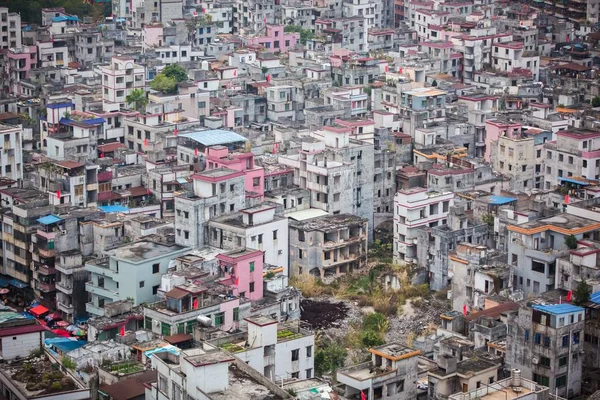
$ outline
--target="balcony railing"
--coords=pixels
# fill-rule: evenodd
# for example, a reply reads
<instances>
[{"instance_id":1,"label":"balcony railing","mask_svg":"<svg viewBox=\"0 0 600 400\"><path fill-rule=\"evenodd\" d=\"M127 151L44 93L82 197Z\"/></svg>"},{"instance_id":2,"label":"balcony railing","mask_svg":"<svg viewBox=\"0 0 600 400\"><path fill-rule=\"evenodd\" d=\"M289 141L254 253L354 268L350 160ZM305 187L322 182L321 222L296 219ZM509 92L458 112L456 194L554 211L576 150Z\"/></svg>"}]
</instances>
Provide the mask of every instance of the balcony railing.
<instances>
[{"instance_id":1,"label":"balcony railing","mask_svg":"<svg viewBox=\"0 0 600 400\"><path fill-rule=\"evenodd\" d=\"M37 289L43 292L48 293L53 292L57 289L56 288L54 283L49 283L37 282L36 287L37 285Z\"/></svg>"}]
</instances>

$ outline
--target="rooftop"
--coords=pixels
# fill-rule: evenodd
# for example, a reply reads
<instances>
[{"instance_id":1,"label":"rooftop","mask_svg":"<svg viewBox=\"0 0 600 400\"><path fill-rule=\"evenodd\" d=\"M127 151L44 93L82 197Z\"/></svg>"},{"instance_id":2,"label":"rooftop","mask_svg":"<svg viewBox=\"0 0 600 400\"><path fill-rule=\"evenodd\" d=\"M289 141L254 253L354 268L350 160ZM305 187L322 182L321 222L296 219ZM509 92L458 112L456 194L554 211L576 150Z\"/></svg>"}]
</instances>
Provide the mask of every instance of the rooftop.
<instances>
[{"instance_id":1,"label":"rooftop","mask_svg":"<svg viewBox=\"0 0 600 400\"><path fill-rule=\"evenodd\" d=\"M565 304L542 305L533 305L532 308L540 311L554 315L560 315L578 312L584 311L584 308L573 305L572 304L564 303Z\"/></svg>"},{"instance_id":2,"label":"rooftop","mask_svg":"<svg viewBox=\"0 0 600 400\"><path fill-rule=\"evenodd\" d=\"M338 214L336 215L327 215L316 218L313 218L300 221L290 221L290 224L300 230L309 231L314 231L316 230L326 232L334 231L354 225L363 225L367 220L358 216L347 214Z\"/></svg>"},{"instance_id":3,"label":"rooftop","mask_svg":"<svg viewBox=\"0 0 600 400\"><path fill-rule=\"evenodd\" d=\"M244 142L248 140L248 139L232 131L224 130L220 129L211 130L199 131L187 133L182 133L178 136L188 138L201 144L205 146L211 146L221 144L221 145L239 142Z\"/></svg>"},{"instance_id":4,"label":"rooftop","mask_svg":"<svg viewBox=\"0 0 600 400\"><path fill-rule=\"evenodd\" d=\"M138 242L124 245L107 252L107 255L120 259L137 263L154 258L167 256L171 253L178 252L186 249L185 247L174 244L164 244L152 241L143 240Z\"/></svg>"}]
</instances>

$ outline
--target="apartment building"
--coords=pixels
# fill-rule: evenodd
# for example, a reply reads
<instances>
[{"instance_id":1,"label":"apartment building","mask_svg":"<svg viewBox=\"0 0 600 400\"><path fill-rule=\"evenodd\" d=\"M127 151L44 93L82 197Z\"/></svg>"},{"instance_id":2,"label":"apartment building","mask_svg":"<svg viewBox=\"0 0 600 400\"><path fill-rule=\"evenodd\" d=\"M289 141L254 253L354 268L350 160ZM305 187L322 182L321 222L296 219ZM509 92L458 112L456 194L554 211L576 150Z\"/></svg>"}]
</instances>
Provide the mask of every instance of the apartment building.
<instances>
[{"instance_id":1,"label":"apartment building","mask_svg":"<svg viewBox=\"0 0 600 400\"><path fill-rule=\"evenodd\" d=\"M296 110L297 106L295 100L295 94L296 90L294 86L289 86L276 86L268 87L265 94L267 99L267 118L272 121L287 122L296 121Z\"/></svg>"},{"instance_id":2,"label":"apartment building","mask_svg":"<svg viewBox=\"0 0 600 400\"><path fill-rule=\"evenodd\" d=\"M175 257L184 253L189 249L175 244L161 243L154 241L142 240L135 243L127 244L105 252L102 257L87 262L85 268L90 274L90 280L86 283L85 288L90 295L90 300L86 305L86 311L95 316L104 316L103 308L105 304L120 300L131 298L134 304L149 303L155 300L161 283L161 276L166 273L170 262Z\"/></svg>"},{"instance_id":3,"label":"apartment building","mask_svg":"<svg viewBox=\"0 0 600 400\"><path fill-rule=\"evenodd\" d=\"M540 60L539 55L535 52L525 51L523 42L497 42L492 44L491 61L492 68L506 72L511 72L517 69L523 69L531 72L533 80L536 81L539 79L539 74Z\"/></svg>"},{"instance_id":4,"label":"apartment building","mask_svg":"<svg viewBox=\"0 0 600 400\"><path fill-rule=\"evenodd\" d=\"M222 279L218 282L230 286L234 295L256 301L263 298L263 262L264 252L259 250L255 250L240 248L228 252L217 255L216 258L218 260L221 271Z\"/></svg>"},{"instance_id":5,"label":"apartment building","mask_svg":"<svg viewBox=\"0 0 600 400\"><path fill-rule=\"evenodd\" d=\"M600 178L600 138L600 132L577 130L565 130L556 133L556 142L548 142L544 145L545 155L545 189L550 189L564 181L568 182L569 179L578 177L590 179L596 179Z\"/></svg>"},{"instance_id":6,"label":"apartment building","mask_svg":"<svg viewBox=\"0 0 600 400\"><path fill-rule=\"evenodd\" d=\"M22 47L9 49L7 53L7 65L5 71L5 81L11 93L19 96L27 94L27 89L22 85L22 81L28 80L30 77L30 71L36 67L38 62L37 57L37 46L24 46Z\"/></svg>"},{"instance_id":7,"label":"apartment building","mask_svg":"<svg viewBox=\"0 0 600 400\"><path fill-rule=\"evenodd\" d=\"M302 150L299 154L280 156L279 163L295 168L294 183L300 187L311 191L311 207L321 209L332 214L352 214L368 220L369 238L372 238L373 222L373 196L374 186L373 169L374 149L372 144L351 138L352 128L332 126L334 127L325 127L321 130L312 133L310 137L300 138Z\"/></svg>"},{"instance_id":8,"label":"apartment building","mask_svg":"<svg viewBox=\"0 0 600 400\"><path fill-rule=\"evenodd\" d=\"M429 192L424 188L410 188L408 189L402 189L397 192L394 199L394 241L393 252L395 261L413 263L417 261L417 231L423 227L433 227L447 224L448 213L454 201L454 193L449 192L445 193L433 192Z\"/></svg>"},{"instance_id":9,"label":"apartment building","mask_svg":"<svg viewBox=\"0 0 600 400\"><path fill-rule=\"evenodd\" d=\"M561 304L555 300L523 301L516 312L509 313L507 324L508 328L506 362L509 367L519 369L524 378L532 380L541 385L549 387L551 393L567 398L579 395L581 391L582 379L582 369L584 342L584 329L586 317L584 309L567 303Z\"/></svg>"},{"instance_id":10,"label":"apartment building","mask_svg":"<svg viewBox=\"0 0 600 400\"><path fill-rule=\"evenodd\" d=\"M234 356L249 365L269 379L276 383L287 376L293 379L309 379L314 377L314 357L315 353L314 334L308 325L300 321L296 321L283 324L268 316L254 316L245 318L248 330L241 335L237 334L226 336L214 342L218 342L220 347L226 349ZM249 346L243 345L249 342Z\"/></svg>"},{"instance_id":11,"label":"apartment building","mask_svg":"<svg viewBox=\"0 0 600 400\"><path fill-rule=\"evenodd\" d=\"M110 62L114 52L115 48L114 40L103 37L101 32L96 29L81 29L76 33L75 61L83 67L90 68L94 63L101 62Z\"/></svg>"},{"instance_id":12,"label":"apartment building","mask_svg":"<svg viewBox=\"0 0 600 400\"><path fill-rule=\"evenodd\" d=\"M272 0L252 0L246 1L236 0L233 16L233 33L252 32L259 32L267 28L267 24L273 24L275 20L275 2Z\"/></svg>"},{"instance_id":13,"label":"apartment building","mask_svg":"<svg viewBox=\"0 0 600 400\"><path fill-rule=\"evenodd\" d=\"M24 134L22 126L15 126L0 124L0 137L3 138L0 160L0 176L13 180L17 182L21 183L23 179L23 136Z\"/></svg>"},{"instance_id":14,"label":"apartment building","mask_svg":"<svg viewBox=\"0 0 600 400\"><path fill-rule=\"evenodd\" d=\"M284 25L274 25L268 22L265 26L266 29L264 34L245 35L241 36L242 41L245 46L263 46L267 51L280 52L284 53L295 47L300 40L300 33L294 32L284 32Z\"/></svg>"},{"instance_id":15,"label":"apartment building","mask_svg":"<svg viewBox=\"0 0 600 400\"><path fill-rule=\"evenodd\" d=\"M128 108L125 99L134 89L145 89L145 67L134 63L134 58L125 56L113 56L109 65L101 66L98 71L102 77L102 93L104 102L119 103L121 108Z\"/></svg>"},{"instance_id":16,"label":"apartment building","mask_svg":"<svg viewBox=\"0 0 600 400\"><path fill-rule=\"evenodd\" d=\"M417 381L419 350L415 350L397 343L389 343L385 345L369 349L371 356L370 361L348 367L338 369L336 373L336 380L341 384L344 391L344 398L360 397L362 392L368 398L392 398L402 400L417 399Z\"/></svg>"},{"instance_id":17,"label":"apartment building","mask_svg":"<svg viewBox=\"0 0 600 400\"><path fill-rule=\"evenodd\" d=\"M555 285L557 259L567 255L569 250L565 243L566 236L574 235L577 239L588 238L597 239L596 231L599 225L597 221L592 220L567 213L562 213L556 216L508 226L509 235L508 250L508 261L514 270L514 287L520 289L526 294L539 294L554 289Z\"/></svg>"},{"instance_id":18,"label":"apartment building","mask_svg":"<svg viewBox=\"0 0 600 400\"><path fill-rule=\"evenodd\" d=\"M272 202L264 202L251 207L245 208L237 212L228 212L223 215L212 218L208 223L208 237L206 243L212 246L227 250L245 247L251 249L259 250L264 252L264 261L268 264L282 268L285 276L289 275L288 254L288 219L282 215L282 206Z\"/></svg>"},{"instance_id":19,"label":"apartment building","mask_svg":"<svg viewBox=\"0 0 600 400\"><path fill-rule=\"evenodd\" d=\"M291 275L296 276L304 274L310 274L319 277L337 276L359 270L365 266L367 251L368 220L353 215L343 214L337 214L299 220L290 219L290 248L289 252Z\"/></svg>"},{"instance_id":20,"label":"apartment building","mask_svg":"<svg viewBox=\"0 0 600 400\"><path fill-rule=\"evenodd\" d=\"M22 47L21 36L21 18L18 13L10 12L8 8L4 7L0 7L0 49L20 48Z\"/></svg>"}]
</instances>

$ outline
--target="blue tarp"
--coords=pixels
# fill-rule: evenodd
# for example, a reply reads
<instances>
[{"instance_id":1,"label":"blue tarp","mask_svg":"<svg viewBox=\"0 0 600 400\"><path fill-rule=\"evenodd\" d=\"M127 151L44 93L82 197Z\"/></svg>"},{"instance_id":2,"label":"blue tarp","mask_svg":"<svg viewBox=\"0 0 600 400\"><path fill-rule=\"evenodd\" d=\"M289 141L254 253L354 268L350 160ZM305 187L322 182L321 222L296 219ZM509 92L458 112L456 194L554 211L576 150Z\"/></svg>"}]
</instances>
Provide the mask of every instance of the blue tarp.
<instances>
[{"instance_id":1,"label":"blue tarp","mask_svg":"<svg viewBox=\"0 0 600 400\"><path fill-rule=\"evenodd\" d=\"M584 186L588 186L590 184L587 182L583 181L579 181L575 179L569 178L561 177L558 179L562 182L566 182L570 183Z\"/></svg>"},{"instance_id":2,"label":"blue tarp","mask_svg":"<svg viewBox=\"0 0 600 400\"><path fill-rule=\"evenodd\" d=\"M150 350L144 351L144 355L149 358L152 354L158 353L169 352L175 355L179 355L180 353L180 349L172 345L166 345L168 346L158 347Z\"/></svg>"},{"instance_id":3,"label":"blue tarp","mask_svg":"<svg viewBox=\"0 0 600 400\"><path fill-rule=\"evenodd\" d=\"M95 125L104 124L105 122L106 121L102 118L96 118L92 119L82 120L80 122L84 124L91 125Z\"/></svg>"},{"instance_id":4,"label":"blue tarp","mask_svg":"<svg viewBox=\"0 0 600 400\"><path fill-rule=\"evenodd\" d=\"M56 22L73 21L79 21L79 18L76 16L60 16L58 17L54 17L52 18L52 22Z\"/></svg>"},{"instance_id":5,"label":"blue tarp","mask_svg":"<svg viewBox=\"0 0 600 400\"><path fill-rule=\"evenodd\" d=\"M9 284L7 279L3 277L0 277L0 287L4 287L3 288L8 286Z\"/></svg>"},{"instance_id":6,"label":"blue tarp","mask_svg":"<svg viewBox=\"0 0 600 400\"><path fill-rule=\"evenodd\" d=\"M38 219L37 221L42 224L44 225L48 225L61 221L62 219L54 215L49 215Z\"/></svg>"},{"instance_id":7,"label":"blue tarp","mask_svg":"<svg viewBox=\"0 0 600 400\"><path fill-rule=\"evenodd\" d=\"M517 199L516 198L500 196L499 196L494 195L489 197L489 204L496 205L502 205L517 201Z\"/></svg>"},{"instance_id":8,"label":"blue tarp","mask_svg":"<svg viewBox=\"0 0 600 400\"><path fill-rule=\"evenodd\" d=\"M14 278L11 278L8 283L12 286L18 288L22 289L30 286L28 284Z\"/></svg>"},{"instance_id":9,"label":"blue tarp","mask_svg":"<svg viewBox=\"0 0 600 400\"><path fill-rule=\"evenodd\" d=\"M568 303L563 304L545 305L533 305L532 308L537 310L551 314L558 315L584 311L584 308L573 305Z\"/></svg>"},{"instance_id":10,"label":"blue tarp","mask_svg":"<svg viewBox=\"0 0 600 400\"><path fill-rule=\"evenodd\" d=\"M178 135L180 136L191 139L205 146L223 145L235 143L248 141L248 139L232 131L225 130L221 129L216 129L212 130L208 130L192 132Z\"/></svg>"},{"instance_id":11,"label":"blue tarp","mask_svg":"<svg viewBox=\"0 0 600 400\"><path fill-rule=\"evenodd\" d=\"M56 337L54 338L49 338L44 340L45 346L49 348L52 346L53 347L62 353L67 353L76 349L82 347L87 344L87 341L81 340L77 340L73 338Z\"/></svg>"},{"instance_id":12,"label":"blue tarp","mask_svg":"<svg viewBox=\"0 0 600 400\"><path fill-rule=\"evenodd\" d=\"M597 293L593 293L590 297L590 301L597 304L600 304L600 292L595 292Z\"/></svg>"},{"instance_id":13,"label":"blue tarp","mask_svg":"<svg viewBox=\"0 0 600 400\"><path fill-rule=\"evenodd\" d=\"M108 206L99 206L98 208L102 211L106 213L123 212L128 212L129 208L119 205L110 205Z\"/></svg>"}]
</instances>

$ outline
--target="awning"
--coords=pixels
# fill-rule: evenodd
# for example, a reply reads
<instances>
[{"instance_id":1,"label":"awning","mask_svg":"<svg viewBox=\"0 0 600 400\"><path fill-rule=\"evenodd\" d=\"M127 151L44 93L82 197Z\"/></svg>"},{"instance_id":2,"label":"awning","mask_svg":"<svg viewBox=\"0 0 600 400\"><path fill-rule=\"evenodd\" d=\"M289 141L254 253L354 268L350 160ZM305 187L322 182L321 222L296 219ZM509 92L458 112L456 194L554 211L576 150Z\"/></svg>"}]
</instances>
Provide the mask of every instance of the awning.
<instances>
[{"instance_id":1,"label":"awning","mask_svg":"<svg viewBox=\"0 0 600 400\"><path fill-rule=\"evenodd\" d=\"M45 307L41 305L39 305L29 310L30 313L38 317L45 313L47 313L49 310Z\"/></svg>"},{"instance_id":2,"label":"awning","mask_svg":"<svg viewBox=\"0 0 600 400\"><path fill-rule=\"evenodd\" d=\"M164 336L164 340L173 345L174 345L188 341L192 340L192 335L188 334L186 334L180 333L182 334L177 334L169 336Z\"/></svg>"},{"instance_id":3,"label":"awning","mask_svg":"<svg viewBox=\"0 0 600 400\"><path fill-rule=\"evenodd\" d=\"M12 279L10 279L8 283L12 286L18 288L23 289L29 287L29 285L28 284L14 278Z\"/></svg>"},{"instance_id":4,"label":"awning","mask_svg":"<svg viewBox=\"0 0 600 400\"><path fill-rule=\"evenodd\" d=\"M44 225L48 225L61 221L62 219L54 215L49 215L38 219L37 221L42 224Z\"/></svg>"},{"instance_id":5,"label":"awning","mask_svg":"<svg viewBox=\"0 0 600 400\"><path fill-rule=\"evenodd\" d=\"M189 181L185 178L180 177L176 179L179 184L187 184L188 182Z\"/></svg>"},{"instance_id":6,"label":"awning","mask_svg":"<svg viewBox=\"0 0 600 400\"><path fill-rule=\"evenodd\" d=\"M494 205L502 205L517 201L517 199L516 198L500 196L499 196L494 195L489 197L489 204Z\"/></svg>"},{"instance_id":7,"label":"awning","mask_svg":"<svg viewBox=\"0 0 600 400\"><path fill-rule=\"evenodd\" d=\"M7 287L9 283L8 284L8 280L2 277L0 277L0 287Z\"/></svg>"},{"instance_id":8,"label":"awning","mask_svg":"<svg viewBox=\"0 0 600 400\"><path fill-rule=\"evenodd\" d=\"M585 181L580 181L572 178L568 178L562 177L558 179L562 182L566 182L583 186L588 186L589 184L589 183Z\"/></svg>"},{"instance_id":9,"label":"awning","mask_svg":"<svg viewBox=\"0 0 600 400\"><path fill-rule=\"evenodd\" d=\"M100 210L106 213L121 212L128 212L129 210L127 207L119 205L112 205L108 206L102 206L98 207Z\"/></svg>"}]
</instances>

